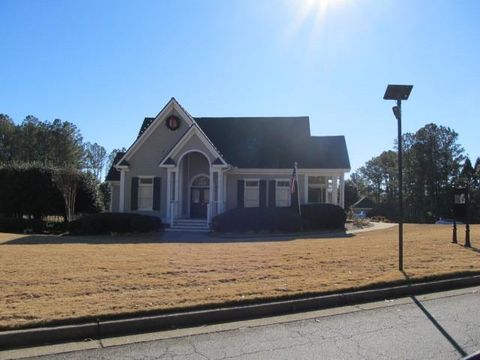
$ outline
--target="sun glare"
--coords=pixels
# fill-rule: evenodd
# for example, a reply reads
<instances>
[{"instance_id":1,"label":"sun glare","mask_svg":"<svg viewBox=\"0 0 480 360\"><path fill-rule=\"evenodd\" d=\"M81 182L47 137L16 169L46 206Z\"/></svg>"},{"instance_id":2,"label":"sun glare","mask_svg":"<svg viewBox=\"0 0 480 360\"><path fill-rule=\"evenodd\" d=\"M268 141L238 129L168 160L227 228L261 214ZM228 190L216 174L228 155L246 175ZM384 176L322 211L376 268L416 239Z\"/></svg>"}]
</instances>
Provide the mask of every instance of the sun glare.
<instances>
[{"instance_id":1,"label":"sun glare","mask_svg":"<svg viewBox=\"0 0 480 360\"><path fill-rule=\"evenodd\" d=\"M294 18L293 23L290 29L290 36L294 36L307 22L312 22L311 36L315 37L317 35L330 12L339 7L352 0L294 0L288 2L291 7L294 14Z\"/></svg>"}]
</instances>

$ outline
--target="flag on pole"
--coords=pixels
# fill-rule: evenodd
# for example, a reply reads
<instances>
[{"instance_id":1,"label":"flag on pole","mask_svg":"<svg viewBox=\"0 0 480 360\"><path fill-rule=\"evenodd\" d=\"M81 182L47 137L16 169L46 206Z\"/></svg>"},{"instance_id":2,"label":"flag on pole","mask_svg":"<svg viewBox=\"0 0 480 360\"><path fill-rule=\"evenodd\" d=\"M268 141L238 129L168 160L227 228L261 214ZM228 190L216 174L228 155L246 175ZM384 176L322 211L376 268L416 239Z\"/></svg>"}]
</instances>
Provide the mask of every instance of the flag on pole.
<instances>
[{"instance_id":1,"label":"flag on pole","mask_svg":"<svg viewBox=\"0 0 480 360\"><path fill-rule=\"evenodd\" d=\"M296 176L297 178L296 171L296 167L295 165L293 171L292 176L290 182L290 193L293 195L295 193L297 186L297 181Z\"/></svg>"},{"instance_id":2,"label":"flag on pole","mask_svg":"<svg viewBox=\"0 0 480 360\"><path fill-rule=\"evenodd\" d=\"M297 162L295 162L291 179L290 186L291 198L293 198L293 194L296 194L298 208L298 212L301 216L300 196L299 193L298 181L297 168Z\"/></svg>"}]
</instances>

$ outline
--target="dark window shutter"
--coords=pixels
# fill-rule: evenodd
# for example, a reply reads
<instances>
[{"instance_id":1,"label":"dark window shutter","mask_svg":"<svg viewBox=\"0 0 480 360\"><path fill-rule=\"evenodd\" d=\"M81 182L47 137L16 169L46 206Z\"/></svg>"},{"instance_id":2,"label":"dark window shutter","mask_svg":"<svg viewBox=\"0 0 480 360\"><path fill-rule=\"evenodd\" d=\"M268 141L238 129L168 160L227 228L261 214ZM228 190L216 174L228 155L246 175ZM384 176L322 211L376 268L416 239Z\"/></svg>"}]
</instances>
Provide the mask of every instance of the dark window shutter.
<instances>
[{"instance_id":1,"label":"dark window shutter","mask_svg":"<svg viewBox=\"0 0 480 360\"><path fill-rule=\"evenodd\" d=\"M156 177L154 178L153 189L153 210L159 211L160 210L161 202L161 179L160 177Z\"/></svg>"},{"instance_id":2,"label":"dark window shutter","mask_svg":"<svg viewBox=\"0 0 480 360\"><path fill-rule=\"evenodd\" d=\"M270 179L268 188L269 192L269 197L268 195L269 201L269 207L276 207L276 182L275 180L271 180Z\"/></svg>"},{"instance_id":3,"label":"dark window shutter","mask_svg":"<svg viewBox=\"0 0 480 360\"><path fill-rule=\"evenodd\" d=\"M259 187L259 207L264 208L267 206L267 184L266 180L260 180Z\"/></svg>"},{"instance_id":4,"label":"dark window shutter","mask_svg":"<svg viewBox=\"0 0 480 360\"><path fill-rule=\"evenodd\" d=\"M137 210L138 208L138 185L139 181L138 177L132 177L131 186L131 210Z\"/></svg>"},{"instance_id":5,"label":"dark window shutter","mask_svg":"<svg viewBox=\"0 0 480 360\"><path fill-rule=\"evenodd\" d=\"M244 180L237 180L237 208L243 208L244 206Z\"/></svg>"}]
</instances>

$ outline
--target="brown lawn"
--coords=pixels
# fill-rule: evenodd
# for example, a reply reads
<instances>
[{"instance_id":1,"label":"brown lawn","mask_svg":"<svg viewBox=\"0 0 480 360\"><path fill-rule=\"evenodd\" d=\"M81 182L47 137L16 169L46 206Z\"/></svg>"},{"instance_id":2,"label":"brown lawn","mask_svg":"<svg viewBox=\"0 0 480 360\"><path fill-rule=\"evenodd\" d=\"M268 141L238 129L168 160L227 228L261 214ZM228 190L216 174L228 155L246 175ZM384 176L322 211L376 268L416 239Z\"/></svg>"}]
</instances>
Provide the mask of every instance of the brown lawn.
<instances>
[{"instance_id":1,"label":"brown lawn","mask_svg":"<svg viewBox=\"0 0 480 360\"><path fill-rule=\"evenodd\" d=\"M29 326L70 318L92 317L187 307L198 305L333 291L405 279L404 275L397 270L397 227L391 229L366 232L347 238L302 239L285 241L214 243L161 243L161 235L148 235L144 237L98 237L104 244L92 244L92 238L72 238L38 237L33 239L36 244L21 244L32 238L21 235L0 234L0 329ZM418 279L429 276L468 272L480 272L480 252L450 243L451 227L436 225L405 225L405 269L408 277ZM472 245L479 246L480 225L472 226ZM464 235L463 228L459 226L459 240L463 243Z\"/></svg>"}]
</instances>

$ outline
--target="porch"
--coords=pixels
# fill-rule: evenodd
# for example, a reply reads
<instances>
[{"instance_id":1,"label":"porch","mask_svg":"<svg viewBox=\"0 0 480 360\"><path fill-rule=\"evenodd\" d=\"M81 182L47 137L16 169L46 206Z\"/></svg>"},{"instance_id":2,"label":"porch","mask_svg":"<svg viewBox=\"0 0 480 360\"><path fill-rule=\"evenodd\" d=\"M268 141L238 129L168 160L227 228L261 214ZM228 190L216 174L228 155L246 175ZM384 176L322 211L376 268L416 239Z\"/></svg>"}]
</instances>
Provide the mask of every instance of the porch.
<instances>
[{"instance_id":1,"label":"porch","mask_svg":"<svg viewBox=\"0 0 480 360\"><path fill-rule=\"evenodd\" d=\"M223 164L216 165L207 154L199 150L191 150L183 153L176 161L172 159L167 169L167 196L166 201L167 205L166 216L171 229L194 230L208 230L212 218L225 210L226 181Z\"/></svg>"}]
</instances>

